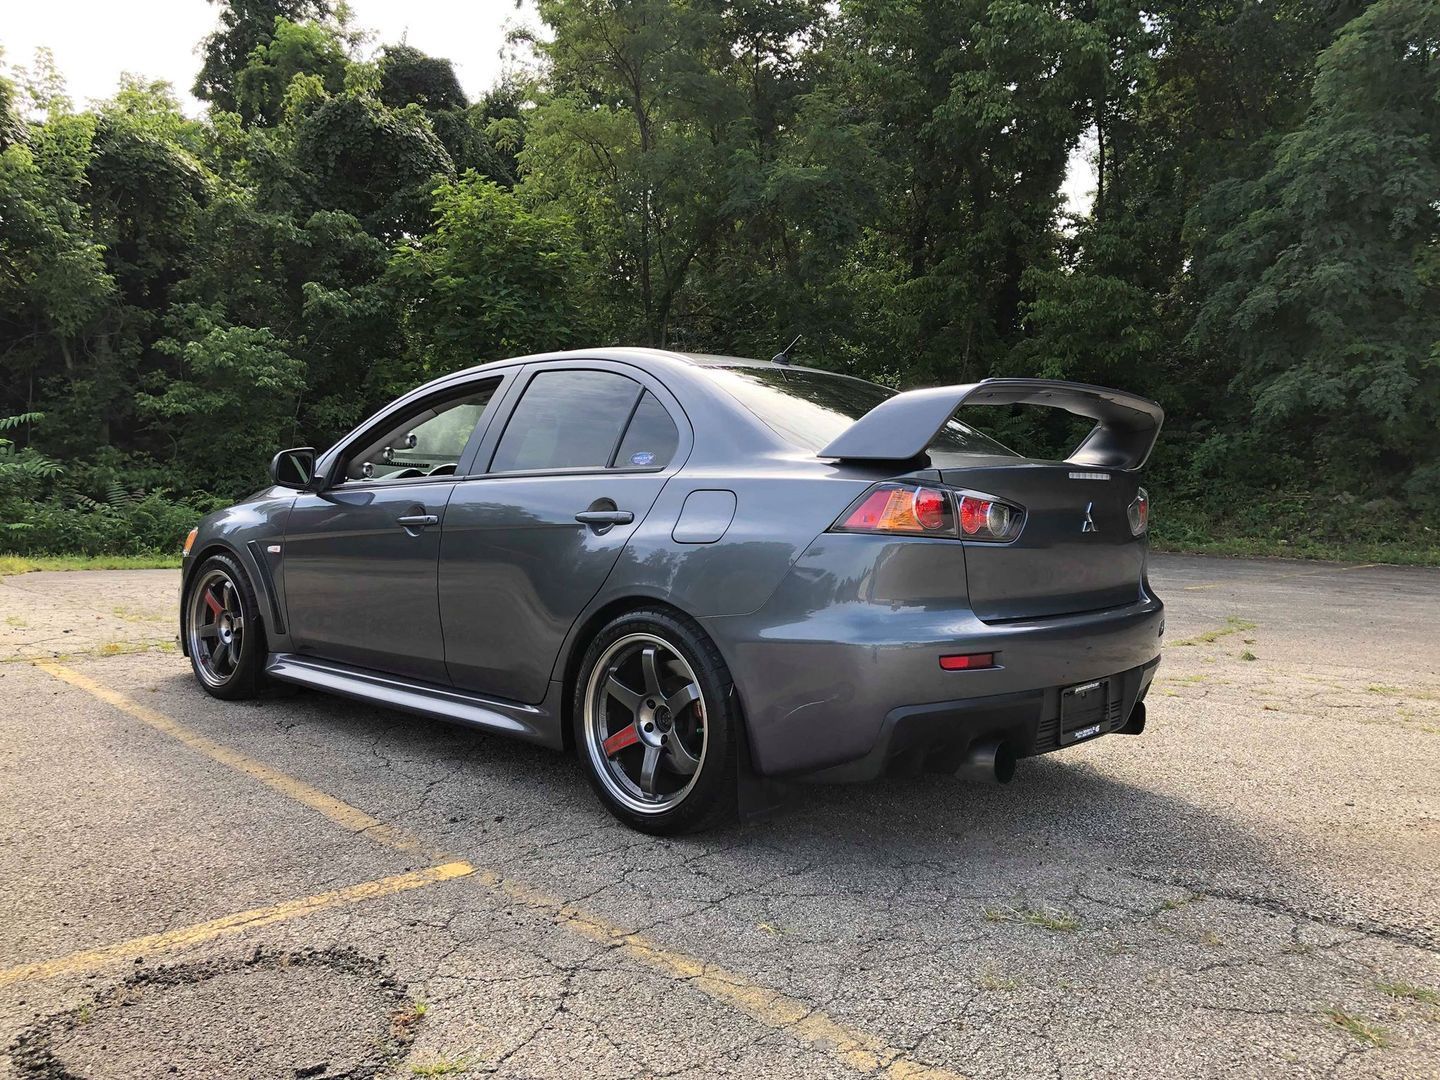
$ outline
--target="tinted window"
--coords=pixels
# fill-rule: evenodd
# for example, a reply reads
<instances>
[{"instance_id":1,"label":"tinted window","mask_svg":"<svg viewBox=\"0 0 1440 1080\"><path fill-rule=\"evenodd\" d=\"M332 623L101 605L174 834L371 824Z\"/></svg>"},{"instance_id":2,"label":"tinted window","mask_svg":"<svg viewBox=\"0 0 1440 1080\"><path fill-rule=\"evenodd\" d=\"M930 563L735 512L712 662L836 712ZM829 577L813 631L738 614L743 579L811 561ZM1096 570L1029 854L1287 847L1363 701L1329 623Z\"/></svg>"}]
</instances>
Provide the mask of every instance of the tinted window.
<instances>
[{"instance_id":1,"label":"tinted window","mask_svg":"<svg viewBox=\"0 0 1440 1080\"><path fill-rule=\"evenodd\" d=\"M675 423L661 403L648 390L642 397L619 448L614 463L617 468L663 467L669 463L677 448L679 436Z\"/></svg>"},{"instance_id":2,"label":"tinted window","mask_svg":"<svg viewBox=\"0 0 1440 1080\"><path fill-rule=\"evenodd\" d=\"M810 370L781 367L716 367L704 368L707 373L780 436L805 449L817 451L826 446L864 414L897 392L891 389L854 378ZM1014 452L968 425L951 418L929 447L932 454L958 453L1015 456Z\"/></svg>"},{"instance_id":3,"label":"tinted window","mask_svg":"<svg viewBox=\"0 0 1440 1080\"><path fill-rule=\"evenodd\" d=\"M495 472L544 470L566 468L607 467L641 389L632 379L605 371L543 371L532 379L509 421L490 467Z\"/></svg>"}]
</instances>

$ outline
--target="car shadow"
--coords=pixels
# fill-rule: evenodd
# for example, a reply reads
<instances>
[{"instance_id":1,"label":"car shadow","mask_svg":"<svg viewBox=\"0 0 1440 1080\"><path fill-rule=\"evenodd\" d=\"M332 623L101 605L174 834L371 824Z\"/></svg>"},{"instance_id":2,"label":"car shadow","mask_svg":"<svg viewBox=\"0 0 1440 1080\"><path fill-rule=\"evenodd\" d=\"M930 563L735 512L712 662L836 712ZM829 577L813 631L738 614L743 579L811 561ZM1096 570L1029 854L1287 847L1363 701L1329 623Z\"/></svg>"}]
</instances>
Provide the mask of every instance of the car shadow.
<instances>
[{"instance_id":1,"label":"car shadow","mask_svg":"<svg viewBox=\"0 0 1440 1080\"><path fill-rule=\"evenodd\" d=\"M758 874L825 861L864 881L866 869L931 863L952 876L990 873L999 865L1068 866L1070 874L1108 870L1153 883L1203 888L1219 880L1233 893L1285 891L1292 870L1276 858L1273 840L1222 814L1107 773L1104 752L1118 735L1100 741L1083 757L1072 752L1023 760L1010 785L987 785L943 775L886 778L857 785L783 784L774 804L734 825L698 835L662 839L633 834L603 811L574 758L532 744L309 691L257 704L214 704L186 721L227 742L243 732L250 750L328 790L325 759L334 754L335 775L356 777L356 756L387 763L354 790L334 790L384 819L387 805L405 807L403 825L460 853L506 840L505 852L549 846L556 837L577 838L575 851L641 845L663 863L732 855ZM187 674L164 680L156 690L182 707L198 694ZM306 731L298 763L269 733ZM272 721L257 729L254 721L262 716Z\"/></svg>"}]
</instances>

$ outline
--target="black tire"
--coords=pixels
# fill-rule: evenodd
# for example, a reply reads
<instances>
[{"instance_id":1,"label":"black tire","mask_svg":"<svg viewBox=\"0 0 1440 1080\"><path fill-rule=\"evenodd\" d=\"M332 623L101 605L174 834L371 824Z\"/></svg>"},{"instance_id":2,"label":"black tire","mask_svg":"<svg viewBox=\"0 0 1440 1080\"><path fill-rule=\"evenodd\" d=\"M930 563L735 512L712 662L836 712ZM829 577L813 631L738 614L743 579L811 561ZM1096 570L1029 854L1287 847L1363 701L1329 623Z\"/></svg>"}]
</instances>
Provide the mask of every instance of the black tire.
<instances>
[{"instance_id":1,"label":"black tire","mask_svg":"<svg viewBox=\"0 0 1440 1080\"><path fill-rule=\"evenodd\" d=\"M196 680L207 693L222 700L242 700L256 697L268 685L263 672L267 649L257 597L248 576L236 560L228 554L214 554L206 559L191 575L183 604L188 651ZM227 615L232 623L237 613L242 621L240 632L231 636L224 644L239 644L233 657L227 648L224 663L214 663L213 654L217 650L216 638L204 636L210 629L219 630ZM206 607L201 590L225 597L222 613ZM215 583L222 579L232 583L233 593L214 589Z\"/></svg>"},{"instance_id":2,"label":"black tire","mask_svg":"<svg viewBox=\"0 0 1440 1080\"><path fill-rule=\"evenodd\" d=\"M576 676L572 706L574 745L588 780L607 809L629 827L656 836L700 831L736 820L741 717L730 674L716 647L692 619L667 610L647 609L627 613L606 624L588 645ZM629 663L645 665L646 639L656 643L649 670L655 672L655 656L663 657L661 681L674 688L669 697L650 689L651 681L630 675L627 682L643 686L634 709L600 689ZM622 754L633 758L636 750L642 756L655 752L668 775L658 779L656 765L649 767L649 784L660 782L685 789L664 793L665 803L638 808L648 797L639 782L631 780L622 764ZM624 723L627 714L635 716L636 740L648 717L681 743L667 748L635 740L613 755L605 750L629 725ZM690 685L698 686L699 696L671 718L664 707L690 692ZM677 752L689 763L699 758L693 773L676 772L671 763ZM651 727L643 738L666 738ZM591 702L598 697L601 703L591 717ZM628 659L631 648L639 648L639 655Z\"/></svg>"}]
</instances>

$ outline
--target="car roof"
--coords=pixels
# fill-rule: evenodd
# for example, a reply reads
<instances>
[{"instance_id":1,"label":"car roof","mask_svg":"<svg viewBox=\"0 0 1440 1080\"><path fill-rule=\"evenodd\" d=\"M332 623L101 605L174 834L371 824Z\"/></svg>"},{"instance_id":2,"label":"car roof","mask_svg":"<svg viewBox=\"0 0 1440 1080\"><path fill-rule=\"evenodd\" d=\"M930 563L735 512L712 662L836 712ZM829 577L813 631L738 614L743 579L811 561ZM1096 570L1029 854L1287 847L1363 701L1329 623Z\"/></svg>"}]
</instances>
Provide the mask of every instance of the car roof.
<instances>
[{"instance_id":1,"label":"car roof","mask_svg":"<svg viewBox=\"0 0 1440 1080\"><path fill-rule=\"evenodd\" d=\"M434 381L439 382L521 364L571 360L609 360L631 363L646 370L659 370L678 367L743 367L802 371L842 378L856 378L842 373L797 364L779 365L774 362L755 358L641 347L606 347L600 348L563 350L534 354L488 362L448 374Z\"/></svg>"}]
</instances>

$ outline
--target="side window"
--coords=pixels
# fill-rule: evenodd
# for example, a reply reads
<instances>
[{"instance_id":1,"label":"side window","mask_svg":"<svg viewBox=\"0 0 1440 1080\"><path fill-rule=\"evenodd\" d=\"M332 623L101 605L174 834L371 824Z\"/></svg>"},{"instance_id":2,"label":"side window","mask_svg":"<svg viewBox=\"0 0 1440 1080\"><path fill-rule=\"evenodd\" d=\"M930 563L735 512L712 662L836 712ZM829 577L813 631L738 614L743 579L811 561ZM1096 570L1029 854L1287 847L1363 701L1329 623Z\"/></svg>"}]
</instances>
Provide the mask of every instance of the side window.
<instances>
[{"instance_id":1,"label":"side window","mask_svg":"<svg viewBox=\"0 0 1440 1080\"><path fill-rule=\"evenodd\" d=\"M661 468L668 465L678 446L679 436L675 423L665 408L650 392L646 391L639 404L622 440L613 464L617 468Z\"/></svg>"},{"instance_id":2,"label":"side window","mask_svg":"<svg viewBox=\"0 0 1440 1080\"><path fill-rule=\"evenodd\" d=\"M598 371L555 370L538 373L530 382L512 414L492 460L491 472L533 471L572 468L607 468L642 388L634 381L618 374Z\"/></svg>"},{"instance_id":3,"label":"side window","mask_svg":"<svg viewBox=\"0 0 1440 1080\"><path fill-rule=\"evenodd\" d=\"M424 476L453 474L500 381L494 379L453 398L439 400L405 414L347 456L344 473L346 480L409 479Z\"/></svg>"}]
</instances>

